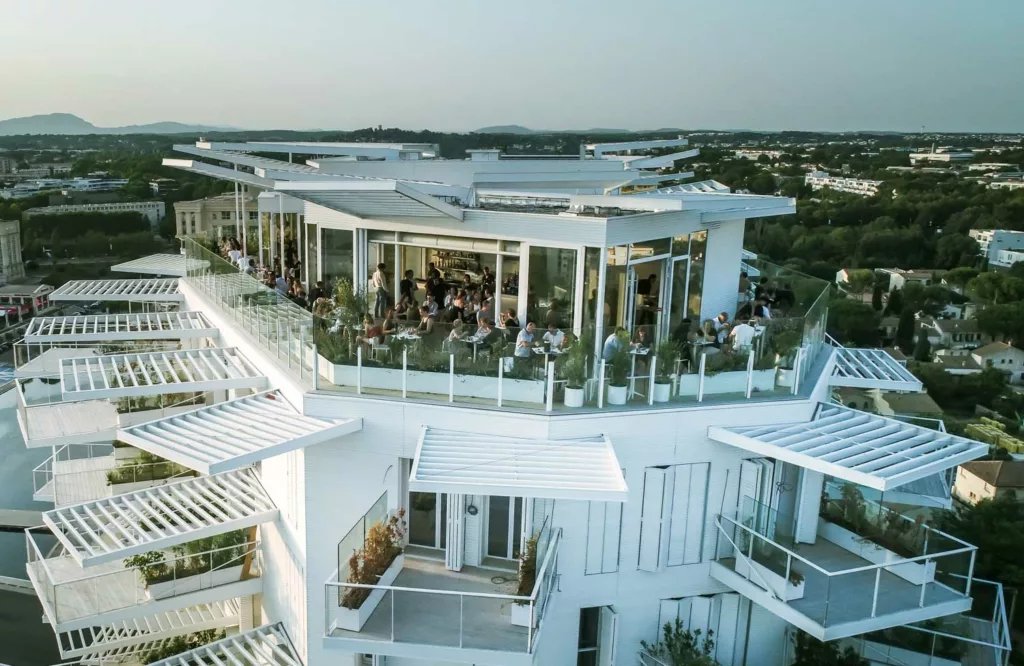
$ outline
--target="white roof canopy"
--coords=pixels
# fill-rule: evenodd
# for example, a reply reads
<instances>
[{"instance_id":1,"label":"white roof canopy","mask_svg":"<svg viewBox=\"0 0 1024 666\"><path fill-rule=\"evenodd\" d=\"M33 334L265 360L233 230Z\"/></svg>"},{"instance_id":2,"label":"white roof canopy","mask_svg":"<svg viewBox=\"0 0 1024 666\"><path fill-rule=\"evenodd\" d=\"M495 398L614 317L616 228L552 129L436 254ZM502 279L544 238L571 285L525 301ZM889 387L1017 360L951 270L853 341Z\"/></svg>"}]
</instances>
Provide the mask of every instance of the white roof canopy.
<instances>
[{"instance_id":1,"label":"white roof canopy","mask_svg":"<svg viewBox=\"0 0 1024 666\"><path fill-rule=\"evenodd\" d=\"M819 404L810 422L761 426L708 427L708 437L713 440L882 491L890 490L982 456L989 452L987 444L840 406Z\"/></svg>"},{"instance_id":2,"label":"white roof canopy","mask_svg":"<svg viewBox=\"0 0 1024 666\"><path fill-rule=\"evenodd\" d=\"M417 491L497 495L541 498L610 501L626 501L627 487L610 441L602 436L580 439L550 440L506 437L430 428L424 428L419 439L410 481L410 490Z\"/></svg>"},{"instance_id":3,"label":"white roof canopy","mask_svg":"<svg viewBox=\"0 0 1024 666\"><path fill-rule=\"evenodd\" d=\"M191 258L187 259L183 254L177 254L162 253L154 254L111 266L110 270L114 272L122 272L136 274L166 275L177 277L184 277L187 270L196 270L210 266L208 261Z\"/></svg>"},{"instance_id":4,"label":"white roof canopy","mask_svg":"<svg viewBox=\"0 0 1024 666\"><path fill-rule=\"evenodd\" d=\"M143 340L168 340L214 338L220 334L201 311L179 311L175 312L155 312L132 314L107 314L72 316L38 317L31 320L25 332L24 339L25 343L60 342L97 342Z\"/></svg>"},{"instance_id":5,"label":"white roof canopy","mask_svg":"<svg viewBox=\"0 0 1024 666\"><path fill-rule=\"evenodd\" d=\"M94 358L102 356L102 350L97 347L51 347L15 369L14 376L20 378L37 378L41 377L52 378L60 374L62 360L69 358L81 358L85 357Z\"/></svg>"},{"instance_id":6,"label":"white roof canopy","mask_svg":"<svg viewBox=\"0 0 1024 666\"><path fill-rule=\"evenodd\" d=\"M57 633L58 646L62 658L84 657L82 663L107 663L106 659L111 663L118 663L124 658L156 647L155 643L174 637L209 629L215 629L237 625L239 621L239 603L237 599L228 599L120 621L105 625L73 630Z\"/></svg>"},{"instance_id":7,"label":"white roof canopy","mask_svg":"<svg viewBox=\"0 0 1024 666\"><path fill-rule=\"evenodd\" d=\"M17 418L27 448L35 448L57 446L67 444L110 443L115 439L119 418L116 406L107 400L87 400L83 401L26 406L17 411Z\"/></svg>"},{"instance_id":8,"label":"white roof canopy","mask_svg":"<svg viewBox=\"0 0 1024 666\"><path fill-rule=\"evenodd\" d=\"M835 363L830 385L845 387L918 392L923 390L923 384L902 365L886 352L878 349L837 348L835 352Z\"/></svg>"},{"instance_id":9,"label":"white roof canopy","mask_svg":"<svg viewBox=\"0 0 1024 666\"><path fill-rule=\"evenodd\" d=\"M67 358L61 359L60 372L62 394L66 400L147 396L176 393L246 388L258 389L266 387L267 378L235 348L207 348L203 349L156 352L116 354L96 357Z\"/></svg>"},{"instance_id":10,"label":"white roof canopy","mask_svg":"<svg viewBox=\"0 0 1024 666\"><path fill-rule=\"evenodd\" d=\"M119 430L118 439L146 451L208 474L239 468L264 459L361 430L362 419L330 419L307 416L299 412L277 390L266 393L244 397Z\"/></svg>"},{"instance_id":11,"label":"white roof canopy","mask_svg":"<svg viewBox=\"0 0 1024 666\"><path fill-rule=\"evenodd\" d=\"M278 511L252 469L246 469L186 480L48 511L43 514L43 521L83 567L119 560L129 556L167 548L194 540L253 526L277 519Z\"/></svg>"},{"instance_id":12,"label":"white roof canopy","mask_svg":"<svg viewBox=\"0 0 1024 666\"><path fill-rule=\"evenodd\" d=\"M277 623L270 625L266 625L228 637L156 662L152 662L151 666L303 666L282 624Z\"/></svg>"},{"instance_id":13,"label":"white roof canopy","mask_svg":"<svg viewBox=\"0 0 1024 666\"><path fill-rule=\"evenodd\" d=\"M50 300L55 302L66 301L172 302L180 302L184 296L178 292L178 278L154 278L150 279L77 280L66 283L50 294Z\"/></svg>"},{"instance_id":14,"label":"white roof canopy","mask_svg":"<svg viewBox=\"0 0 1024 666\"><path fill-rule=\"evenodd\" d=\"M447 218L463 219L463 209L448 204L405 183L395 180L382 179L359 181L295 182L279 181L275 183L275 189L305 200L364 219Z\"/></svg>"}]
</instances>

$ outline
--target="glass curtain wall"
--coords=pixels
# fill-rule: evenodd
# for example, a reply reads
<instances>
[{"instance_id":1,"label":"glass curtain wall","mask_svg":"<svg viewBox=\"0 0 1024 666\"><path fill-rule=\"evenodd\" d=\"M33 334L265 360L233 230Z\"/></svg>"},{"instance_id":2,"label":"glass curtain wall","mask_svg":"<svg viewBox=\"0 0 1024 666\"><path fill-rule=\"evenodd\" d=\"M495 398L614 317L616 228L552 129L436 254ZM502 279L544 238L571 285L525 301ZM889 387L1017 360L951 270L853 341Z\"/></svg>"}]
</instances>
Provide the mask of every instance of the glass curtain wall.
<instances>
[{"instance_id":1,"label":"glass curtain wall","mask_svg":"<svg viewBox=\"0 0 1024 666\"><path fill-rule=\"evenodd\" d=\"M305 246L305 255L303 258L307 280L307 289L318 280L318 266L319 262L318 251L318 229L316 225L306 223L303 232L303 238Z\"/></svg>"},{"instance_id":2,"label":"glass curtain wall","mask_svg":"<svg viewBox=\"0 0 1024 666\"><path fill-rule=\"evenodd\" d=\"M354 235L352 230L323 228L321 239L322 248L321 253L323 263L322 270L323 278L329 289L333 290L338 279L343 278L351 281L353 277L354 245Z\"/></svg>"},{"instance_id":3,"label":"glass curtain wall","mask_svg":"<svg viewBox=\"0 0 1024 666\"><path fill-rule=\"evenodd\" d=\"M577 250L530 246L527 304L528 319L535 321L538 327L546 327L550 321L563 330L571 329L574 315Z\"/></svg>"}]
</instances>

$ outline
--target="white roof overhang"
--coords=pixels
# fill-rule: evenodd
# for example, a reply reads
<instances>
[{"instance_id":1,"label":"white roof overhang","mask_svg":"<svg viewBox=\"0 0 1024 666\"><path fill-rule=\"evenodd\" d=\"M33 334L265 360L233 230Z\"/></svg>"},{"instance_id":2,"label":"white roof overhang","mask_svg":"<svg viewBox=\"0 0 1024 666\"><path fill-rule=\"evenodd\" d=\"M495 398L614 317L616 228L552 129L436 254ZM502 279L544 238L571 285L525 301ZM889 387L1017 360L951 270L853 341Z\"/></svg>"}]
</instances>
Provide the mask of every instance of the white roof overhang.
<instances>
[{"instance_id":1,"label":"white roof overhang","mask_svg":"<svg viewBox=\"0 0 1024 666\"><path fill-rule=\"evenodd\" d=\"M987 444L841 406L819 404L809 422L758 426L708 427L708 437L713 440L882 491L890 490L985 455L988 451Z\"/></svg>"},{"instance_id":2,"label":"white roof overhang","mask_svg":"<svg viewBox=\"0 0 1024 666\"><path fill-rule=\"evenodd\" d=\"M62 361L67 358L79 358L84 357L97 358L103 355L102 349L95 347L53 347L43 352L15 369L14 374L15 378L37 378L41 377L54 378L60 374Z\"/></svg>"},{"instance_id":3,"label":"white roof overhang","mask_svg":"<svg viewBox=\"0 0 1024 666\"><path fill-rule=\"evenodd\" d=\"M674 162L698 156L700 153L700 149L690 149L692 150L682 151L660 156L638 156L640 157L630 156L625 158L629 168L638 169L664 168L673 166Z\"/></svg>"},{"instance_id":4,"label":"white roof overhang","mask_svg":"<svg viewBox=\"0 0 1024 666\"><path fill-rule=\"evenodd\" d=\"M151 662L151 666L304 666L281 623L277 623L254 628L156 662Z\"/></svg>"},{"instance_id":5,"label":"white roof overhang","mask_svg":"<svg viewBox=\"0 0 1024 666\"><path fill-rule=\"evenodd\" d=\"M190 350L116 354L94 357L61 358L60 370L61 390L65 400L131 397L245 388L262 389L267 385L267 378L235 348L205 348Z\"/></svg>"},{"instance_id":6,"label":"white roof overhang","mask_svg":"<svg viewBox=\"0 0 1024 666\"><path fill-rule=\"evenodd\" d=\"M35 405L29 406L24 404L24 399L19 386L19 408L15 414L27 448L37 448L57 446L68 444L109 443L114 441L119 422L119 417L116 406L108 400L91 400Z\"/></svg>"},{"instance_id":7,"label":"white roof overhang","mask_svg":"<svg viewBox=\"0 0 1024 666\"><path fill-rule=\"evenodd\" d=\"M486 435L425 427L420 434L409 484L410 490L418 491L600 501L627 501L627 486L610 441L602 436L581 439L547 440Z\"/></svg>"},{"instance_id":8,"label":"white roof overhang","mask_svg":"<svg viewBox=\"0 0 1024 666\"><path fill-rule=\"evenodd\" d=\"M249 153L226 150L207 149L185 144L177 144L172 147L174 151L214 160L236 164L256 169L268 169L298 173L316 173L317 169L308 165L288 162L281 160L253 155Z\"/></svg>"},{"instance_id":9,"label":"white roof overhang","mask_svg":"<svg viewBox=\"0 0 1024 666\"><path fill-rule=\"evenodd\" d=\"M340 181L276 182L274 189L328 208L366 219L447 218L462 220L463 212L461 208L446 203L409 185L396 180L382 179L357 181L351 180Z\"/></svg>"},{"instance_id":10,"label":"white roof overhang","mask_svg":"<svg viewBox=\"0 0 1024 666\"><path fill-rule=\"evenodd\" d=\"M194 160L190 160L170 158L164 158L162 162L163 166L174 168L196 174L203 175L251 186L261 189L273 189L273 181L258 176L248 172L214 165Z\"/></svg>"},{"instance_id":11,"label":"white roof overhang","mask_svg":"<svg viewBox=\"0 0 1024 666\"><path fill-rule=\"evenodd\" d=\"M272 521L278 517L278 510L262 486L254 470L243 469L210 476L202 476L44 512L42 520L82 567L86 567L119 560L129 556L168 548L172 546Z\"/></svg>"},{"instance_id":12,"label":"white roof overhang","mask_svg":"<svg viewBox=\"0 0 1024 666\"><path fill-rule=\"evenodd\" d=\"M67 301L171 302L180 302L184 298L179 291L177 278L149 278L145 279L79 280L68 282L50 294L49 299L54 302Z\"/></svg>"},{"instance_id":13,"label":"white roof overhang","mask_svg":"<svg viewBox=\"0 0 1024 666\"><path fill-rule=\"evenodd\" d=\"M110 271L138 274L164 275L176 277L185 277L187 270L197 270L209 267L209 262L204 260L188 258L181 254L160 253L146 256L111 266Z\"/></svg>"},{"instance_id":14,"label":"white roof overhang","mask_svg":"<svg viewBox=\"0 0 1024 666\"><path fill-rule=\"evenodd\" d=\"M30 343L134 341L132 340L170 340L215 338L219 336L219 332L200 311L177 311L173 312L155 312L128 314L108 314L69 316L39 317L32 319L24 334L24 342Z\"/></svg>"},{"instance_id":15,"label":"white roof overhang","mask_svg":"<svg viewBox=\"0 0 1024 666\"><path fill-rule=\"evenodd\" d=\"M829 382L831 386L917 392L923 391L922 382L884 350L876 349L837 348L835 351L833 372Z\"/></svg>"},{"instance_id":16,"label":"white roof overhang","mask_svg":"<svg viewBox=\"0 0 1024 666\"><path fill-rule=\"evenodd\" d=\"M277 390L236 399L118 430L118 439L138 448L207 474L236 469L264 459L323 442L361 430L362 418L330 419L308 416L298 412Z\"/></svg>"}]
</instances>

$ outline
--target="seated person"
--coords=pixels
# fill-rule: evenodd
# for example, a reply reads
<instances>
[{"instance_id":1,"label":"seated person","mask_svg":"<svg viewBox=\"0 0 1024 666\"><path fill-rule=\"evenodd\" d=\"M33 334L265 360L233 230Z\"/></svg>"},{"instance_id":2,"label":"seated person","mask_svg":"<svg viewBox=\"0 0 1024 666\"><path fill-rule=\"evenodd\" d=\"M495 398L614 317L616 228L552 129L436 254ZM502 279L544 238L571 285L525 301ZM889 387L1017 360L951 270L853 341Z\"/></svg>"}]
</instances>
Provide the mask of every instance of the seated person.
<instances>
[{"instance_id":1,"label":"seated person","mask_svg":"<svg viewBox=\"0 0 1024 666\"><path fill-rule=\"evenodd\" d=\"M438 314L438 306L432 294L428 293L425 301L419 310L420 320L420 324L419 328L427 333L431 333Z\"/></svg>"},{"instance_id":2,"label":"seated person","mask_svg":"<svg viewBox=\"0 0 1024 666\"><path fill-rule=\"evenodd\" d=\"M753 314L756 320L767 321L771 319L772 317L769 305L770 301L767 296L763 296L754 308Z\"/></svg>"},{"instance_id":3,"label":"seated person","mask_svg":"<svg viewBox=\"0 0 1024 666\"><path fill-rule=\"evenodd\" d=\"M373 344L382 344L384 338L383 327L374 325L373 320L369 315L365 315L363 319L363 329L361 333L356 336L355 341L357 345L363 345L368 353Z\"/></svg>"},{"instance_id":4,"label":"seated person","mask_svg":"<svg viewBox=\"0 0 1024 666\"><path fill-rule=\"evenodd\" d=\"M453 321L452 327L447 339L451 342L457 342L466 337L467 331L463 323L459 318Z\"/></svg>"},{"instance_id":5,"label":"seated person","mask_svg":"<svg viewBox=\"0 0 1024 666\"><path fill-rule=\"evenodd\" d=\"M534 344L534 339L535 325L533 321L529 321L526 326L519 333L516 340L516 347L513 355L518 359L527 359L531 357Z\"/></svg>"},{"instance_id":6,"label":"seated person","mask_svg":"<svg viewBox=\"0 0 1024 666\"><path fill-rule=\"evenodd\" d=\"M749 350L756 334L755 328L745 321L739 319L729 332L729 339L731 346L734 350Z\"/></svg>"},{"instance_id":7,"label":"seated person","mask_svg":"<svg viewBox=\"0 0 1024 666\"><path fill-rule=\"evenodd\" d=\"M558 327L552 324L549 324L546 331L542 337L542 341L549 344L551 349L556 350L560 349L563 347L565 340L565 335Z\"/></svg>"},{"instance_id":8,"label":"seated person","mask_svg":"<svg viewBox=\"0 0 1024 666\"><path fill-rule=\"evenodd\" d=\"M631 344L632 347L637 348L646 349L651 347L652 341L648 333L648 327L644 326L638 327Z\"/></svg>"},{"instance_id":9,"label":"seated person","mask_svg":"<svg viewBox=\"0 0 1024 666\"><path fill-rule=\"evenodd\" d=\"M619 338L620 334L625 332L624 328L619 326L607 337L603 345L602 354L602 358L607 361L611 359L622 347L622 343Z\"/></svg>"},{"instance_id":10,"label":"seated person","mask_svg":"<svg viewBox=\"0 0 1024 666\"><path fill-rule=\"evenodd\" d=\"M511 308L505 313L501 313L500 316L501 325L507 329L510 328L518 329L520 325L515 309Z\"/></svg>"},{"instance_id":11,"label":"seated person","mask_svg":"<svg viewBox=\"0 0 1024 666\"><path fill-rule=\"evenodd\" d=\"M409 293L403 293L395 307L394 311L398 315L403 316L407 319L411 319L413 313L417 312L417 304L416 302Z\"/></svg>"},{"instance_id":12,"label":"seated person","mask_svg":"<svg viewBox=\"0 0 1024 666\"><path fill-rule=\"evenodd\" d=\"M478 345L485 346L490 346L497 342L501 339L501 333L493 327L493 322L485 319L480 322L480 325L474 336L479 340Z\"/></svg>"},{"instance_id":13,"label":"seated person","mask_svg":"<svg viewBox=\"0 0 1024 666\"><path fill-rule=\"evenodd\" d=\"M395 316L395 308L389 308L381 325L382 342L385 341L387 336L397 333L398 328Z\"/></svg>"}]
</instances>

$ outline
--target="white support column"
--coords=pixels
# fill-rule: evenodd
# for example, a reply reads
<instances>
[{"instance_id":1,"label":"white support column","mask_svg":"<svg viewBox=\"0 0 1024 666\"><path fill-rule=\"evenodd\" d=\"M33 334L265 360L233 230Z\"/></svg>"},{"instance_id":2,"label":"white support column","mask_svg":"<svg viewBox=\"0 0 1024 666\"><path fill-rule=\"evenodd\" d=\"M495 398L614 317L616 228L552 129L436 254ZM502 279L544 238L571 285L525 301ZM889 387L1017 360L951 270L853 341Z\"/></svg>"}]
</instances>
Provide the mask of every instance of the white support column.
<instances>
[{"instance_id":1,"label":"white support column","mask_svg":"<svg viewBox=\"0 0 1024 666\"><path fill-rule=\"evenodd\" d=\"M257 215L258 223L258 227L257 231L258 235L258 261L260 265L266 265L264 261L263 240L263 211L258 207L258 211Z\"/></svg>"},{"instance_id":2,"label":"white support column","mask_svg":"<svg viewBox=\"0 0 1024 666\"><path fill-rule=\"evenodd\" d=\"M445 565L447 570L461 571L465 561L465 506L466 496L462 494L447 494L447 501Z\"/></svg>"},{"instance_id":3,"label":"white support column","mask_svg":"<svg viewBox=\"0 0 1024 666\"><path fill-rule=\"evenodd\" d=\"M737 291L743 247L744 219L725 221L718 227L708 231L704 265L703 287L701 305L700 321L712 319L721 312L726 312L730 319L734 318L737 307Z\"/></svg>"},{"instance_id":4,"label":"white support column","mask_svg":"<svg viewBox=\"0 0 1024 666\"><path fill-rule=\"evenodd\" d=\"M305 270L305 264L303 260L303 215L300 213L296 213L295 216L295 232L294 230L296 253L296 260L303 263L303 270ZM302 272L300 272L300 279L303 283L304 286L308 288L309 285Z\"/></svg>"},{"instance_id":5,"label":"white support column","mask_svg":"<svg viewBox=\"0 0 1024 666\"><path fill-rule=\"evenodd\" d=\"M234 182L234 199L235 239L239 238L240 232L239 228L240 216L240 187L238 182ZM238 169L237 165L235 165L235 171L239 170Z\"/></svg>"},{"instance_id":6,"label":"white support column","mask_svg":"<svg viewBox=\"0 0 1024 666\"><path fill-rule=\"evenodd\" d=\"M248 186L243 186L242 190L241 207L241 217L242 215L241 226L242 230L241 234L242 254L244 257L248 257L247 232L247 221L246 200L248 193Z\"/></svg>"},{"instance_id":7,"label":"white support column","mask_svg":"<svg viewBox=\"0 0 1024 666\"><path fill-rule=\"evenodd\" d=\"M585 300L584 286L585 278L585 262L586 248L582 246L577 249L577 256L575 269L573 320L572 324L574 333L578 338L582 333L583 307Z\"/></svg>"},{"instance_id":8,"label":"white support column","mask_svg":"<svg viewBox=\"0 0 1024 666\"><path fill-rule=\"evenodd\" d=\"M815 543L816 539L821 497L824 481L824 474L804 468L800 474L800 480L796 502L796 512L795 539L796 543Z\"/></svg>"},{"instance_id":9,"label":"white support column","mask_svg":"<svg viewBox=\"0 0 1024 666\"><path fill-rule=\"evenodd\" d=\"M285 243L284 196L283 194L279 196L279 213L280 235L280 266L282 275L285 269Z\"/></svg>"},{"instance_id":10,"label":"white support column","mask_svg":"<svg viewBox=\"0 0 1024 666\"><path fill-rule=\"evenodd\" d=\"M520 250L519 281L519 288L517 302L517 313L521 327L526 327L528 320L528 312L529 265L530 245L527 243L520 243Z\"/></svg>"},{"instance_id":11,"label":"white support column","mask_svg":"<svg viewBox=\"0 0 1024 666\"><path fill-rule=\"evenodd\" d=\"M595 302L595 341L594 358L598 360L602 356L605 333L604 328L604 316L607 268L607 249L602 249L600 260L598 266L598 279L597 292Z\"/></svg>"}]
</instances>

